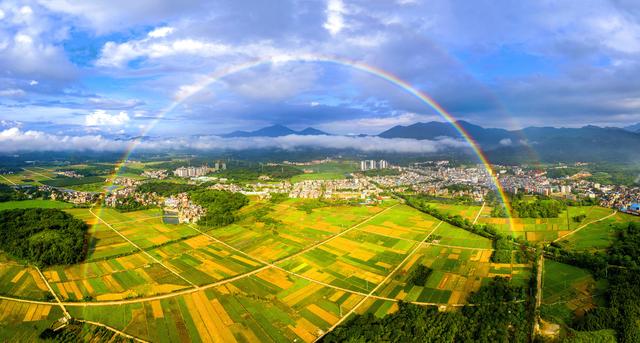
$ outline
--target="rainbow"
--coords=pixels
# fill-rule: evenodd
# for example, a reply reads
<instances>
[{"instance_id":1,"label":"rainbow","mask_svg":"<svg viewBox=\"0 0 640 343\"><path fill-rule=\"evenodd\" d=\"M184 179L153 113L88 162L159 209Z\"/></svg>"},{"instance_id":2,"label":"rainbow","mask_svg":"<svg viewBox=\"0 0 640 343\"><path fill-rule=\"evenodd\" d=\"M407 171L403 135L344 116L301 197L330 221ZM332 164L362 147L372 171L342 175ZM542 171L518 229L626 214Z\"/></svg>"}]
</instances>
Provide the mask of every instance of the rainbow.
<instances>
[{"instance_id":1,"label":"rainbow","mask_svg":"<svg viewBox=\"0 0 640 343\"><path fill-rule=\"evenodd\" d=\"M434 110L457 130L472 149L489 174L507 212L510 227L513 232L514 226L511 207L505 192L492 166L478 144L472 137L457 121L452 115L427 94L417 89L407 82L392 74L379 68L356 61L340 58L306 54L308 55L280 55L231 66L218 70L208 75L200 81L185 88L186 90L167 107L160 112L153 121L142 130L139 137L145 136L163 118L188 99L214 83L229 75L261 65L268 64L275 64L295 62L330 63L345 66L383 79L411 94ZM136 138L128 147L123 157L116 166L113 173L108 180L108 185L111 185L135 148L140 143L140 138Z\"/></svg>"}]
</instances>

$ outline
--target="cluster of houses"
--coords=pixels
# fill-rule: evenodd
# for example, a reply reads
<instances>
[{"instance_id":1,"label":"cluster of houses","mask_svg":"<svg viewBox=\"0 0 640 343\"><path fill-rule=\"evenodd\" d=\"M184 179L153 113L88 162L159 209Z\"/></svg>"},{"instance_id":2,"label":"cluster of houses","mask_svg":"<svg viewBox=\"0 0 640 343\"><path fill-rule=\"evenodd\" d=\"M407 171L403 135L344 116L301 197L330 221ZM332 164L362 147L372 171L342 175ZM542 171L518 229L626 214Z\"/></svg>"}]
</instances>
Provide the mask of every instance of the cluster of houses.
<instances>
[{"instance_id":1,"label":"cluster of houses","mask_svg":"<svg viewBox=\"0 0 640 343\"><path fill-rule=\"evenodd\" d=\"M200 218L206 214L206 210L202 207L192 202L189 197L187 193L181 193L174 196L169 197L164 200L164 208L165 212L172 212L177 213L179 223L196 223Z\"/></svg>"},{"instance_id":2,"label":"cluster of houses","mask_svg":"<svg viewBox=\"0 0 640 343\"><path fill-rule=\"evenodd\" d=\"M145 170L141 175L141 176L152 179L160 179L160 180L164 179L168 177L168 171L163 169L161 170Z\"/></svg>"}]
</instances>

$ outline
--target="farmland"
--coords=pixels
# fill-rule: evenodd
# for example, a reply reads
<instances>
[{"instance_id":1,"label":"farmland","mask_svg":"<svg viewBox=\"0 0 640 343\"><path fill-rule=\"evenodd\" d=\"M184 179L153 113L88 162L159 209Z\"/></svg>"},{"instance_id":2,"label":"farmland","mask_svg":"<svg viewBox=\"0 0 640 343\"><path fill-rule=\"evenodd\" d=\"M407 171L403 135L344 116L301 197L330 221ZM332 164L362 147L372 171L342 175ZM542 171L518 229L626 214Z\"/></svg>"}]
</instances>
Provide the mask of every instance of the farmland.
<instances>
[{"instance_id":1,"label":"farmland","mask_svg":"<svg viewBox=\"0 0 640 343\"><path fill-rule=\"evenodd\" d=\"M580 227L611 214L613 210L596 206L582 207L574 207L570 206L556 218L512 218L513 227L511 227L510 220L506 218L496 218L480 216L477 222L491 225L504 234L525 239L532 242L548 241L553 241L570 233ZM585 215L585 218L577 222L572 218L581 215Z\"/></svg>"},{"instance_id":2,"label":"farmland","mask_svg":"<svg viewBox=\"0 0 640 343\"><path fill-rule=\"evenodd\" d=\"M602 282L597 282L594 278L588 271L569 265L552 261L545 261L544 271L542 309L543 316L550 320L562 323L569 324L572 318L574 313L581 315L586 311L595 307L595 305L604 301L599 296L605 286Z\"/></svg>"},{"instance_id":3,"label":"farmland","mask_svg":"<svg viewBox=\"0 0 640 343\"><path fill-rule=\"evenodd\" d=\"M37 200L8 201L10 202L0 202L0 210L12 209L23 208L70 208L74 206L66 202L35 199Z\"/></svg>"},{"instance_id":4,"label":"farmland","mask_svg":"<svg viewBox=\"0 0 640 343\"><path fill-rule=\"evenodd\" d=\"M30 317L35 326L44 329L61 316L61 309L54 303L49 287L73 318L94 322L142 339L156 342L191 341L313 341L350 313L371 313L379 318L398 310L398 301L444 306L453 311L466 303L469 296L498 276L510 278L515 285L527 286L532 276L532 262L519 260L514 252L509 263L492 263L493 241L454 226L392 199L368 206L294 199L277 202L254 199L239 212L237 221L230 225L213 229L200 228L194 225L163 223L161 210L155 209L122 213L108 208L63 208L68 213L90 224L86 260L77 265L43 267L41 276L35 268L4 257L0 266L0 294L10 299L0 301L0 306L8 306L19 299L44 303L19 303L14 317ZM592 277L582 270L548 261L545 267L543 314L567 319L572 312L589 304L565 304L570 297L597 289ZM480 213L478 222L498 222L503 218L489 218L489 207L440 204L444 210L473 220ZM586 216L585 223L610 214L604 208L579 208ZM542 219L540 224L524 223L523 228L544 230L560 224L561 219ZM422 284L415 284L411 276L421 267L429 272ZM23 337L34 337L24 322L14 329ZM591 231L591 224L567 238L572 240ZM610 217L612 221L622 220L617 215Z\"/></svg>"}]
</instances>

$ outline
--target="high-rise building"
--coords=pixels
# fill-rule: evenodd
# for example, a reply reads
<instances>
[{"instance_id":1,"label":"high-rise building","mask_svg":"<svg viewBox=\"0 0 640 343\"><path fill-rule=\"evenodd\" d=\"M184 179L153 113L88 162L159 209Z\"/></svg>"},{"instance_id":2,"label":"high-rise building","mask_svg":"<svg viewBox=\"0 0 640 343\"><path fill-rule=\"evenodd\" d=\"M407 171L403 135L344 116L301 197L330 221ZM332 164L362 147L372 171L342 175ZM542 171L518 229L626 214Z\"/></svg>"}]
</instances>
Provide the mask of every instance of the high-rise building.
<instances>
[{"instance_id":1,"label":"high-rise building","mask_svg":"<svg viewBox=\"0 0 640 343\"><path fill-rule=\"evenodd\" d=\"M370 170L378 169L377 168L377 164L375 160L369 160L368 162L369 166L368 166Z\"/></svg>"},{"instance_id":2,"label":"high-rise building","mask_svg":"<svg viewBox=\"0 0 640 343\"><path fill-rule=\"evenodd\" d=\"M381 169L385 169L389 167L389 165L387 161L385 160L380 160L378 163L378 168Z\"/></svg>"},{"instance_id":3,"label":"high-rise building","mask_svg":"<svg viewBox=\"0 0 640 343\"><path fill-rule=\"evenodd\" d=\"M212 169L205 165L204 165L200 167L180 167L178 168L173 172L176 176L185 178L190 177L196 177L203 176L209 173Z\"/></svg>"}]
</instances>

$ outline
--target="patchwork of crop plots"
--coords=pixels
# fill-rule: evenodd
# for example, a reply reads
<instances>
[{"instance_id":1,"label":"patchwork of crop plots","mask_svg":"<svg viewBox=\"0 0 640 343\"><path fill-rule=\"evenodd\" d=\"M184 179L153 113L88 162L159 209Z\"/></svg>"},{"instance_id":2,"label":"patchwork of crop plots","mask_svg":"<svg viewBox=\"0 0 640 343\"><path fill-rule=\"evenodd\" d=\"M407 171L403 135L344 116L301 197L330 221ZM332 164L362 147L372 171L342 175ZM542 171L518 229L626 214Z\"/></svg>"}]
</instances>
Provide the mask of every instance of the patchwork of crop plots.
<instances>
[{"instance_id":1,"label":"patchwork of crop plots","mask_svg":"<svg viewBox=\"0 0 640 343\"><path fill-rule=\"evenodd\" d=\"M268 269L256 274L224 285L171 298L133 304L98 307L72 307L68 309L73 316L100 322L125 331L131 334L154 342L199 341L207 342L216 341L232 342L253 341L267 342L298 341L312 341L332 324L338 321L342 313L349 311L362 297L319 285L274 269Z\"/></svg>"},{"instance_id":2,"label":"patchwork of crop plots","mask_svg":"<svg viewBox=\"0 0 640 343\"><path fill-rule=\"evenodd\" d=\"M118 300L146 295L163 294L190 286L184 281L162 266L152 260L144 254L137 253L116 258L73 265L64 267L58 266L47 268L43 273L51 286L63 301L76 301L86 299L102 301L109 300Z\"/></svg>"},{"instance_id":3,"label":"patchwork of crop plots","mask_svg":"<svg viewBox=\"0 0 640 343\"><path fill-rule=\"evenodd\" d=\"M261 263L256 261L236 252L230 250L221 244L212 242L210 238L200 235L198 236L157 248L149 251L150 254L160 260L167 266L176 271L182 276L194 283L198 285L202 285L207 284L248 272L261 266Z\"/></svg>"},{"instance_id":4,"label":"patchwork of crop plots","mask_svg":"<svg viewBox=\"0 0 640 343\"><path fill-rule=\"evenodd\" d=\"M396 275L380 288L376 295L411 302L418 302L455 305L464 304L468 295L477 290L495 276L510 277L517 284L525 285L530 277L531 269L530 264L499 264L490 262L492 251L483 249L471 249L455 248L431 245L426 244L400 269ZM360 312L371 312L380 317L386 314L396 310L396 306L383 300L370 299ZM409 284L408 278L412 270L421 264L428 267L432 270L424 286Z\"/></svg>"},{"instance_id":5,"label":"patchwork of crop plots","mask_svg":"<svg viewBox=\"0 0 640 343\"><path fill-rule=\"evenodd\" d=\"M280 223L274 228L267 228L263 222L257 222L249 215L242 221L225 227L208 231L209 234L233 246L238 249L263 260L272 261L291 255L316 242L321 241L370 217L381 211L392 203L369 207L341 205L315 208L309 213L298 207L305 201L292 199L269 207L270 209L266 217ZM261 206L256 206L252 210L258 210Z\"/></svg>"},{"instance_id":6,"label":"patchwork of crop plots","mask_svg":"<svg viewBox=\"0 0 640 343\"><path fill-rule=\"evenodd\" d=\"M288 200L277 204L255 201L241 211L241 220L233 225L207 231L205 235L189 225L163 224L157 210L122 213L108 209L94 212L105 222L100 221L87 209L65 209L70 213L92 224L88 260L79 265L46 267L43 272L45 278L73 317L98 322L147 340L163 342L185 341L313 341L353 309L382 315L398 308L395 300L455 305L464 303L468 295L494 276L509 276L524 284L530 275L530 265L511 263L491 264L491 241L445 223L405 205L390 200L378 206L326 205L300 200ZM15 298L48 299L46 283L36 273L14 264L0 269L0 291ZM420 263L432 269L425 286L407 285L408 274ZM25 307L49 306L51 314L42 318L51 321L62 316L58 307L24 303ZM141 251L117 234L114 229L140 247ZM372 296L360 303L370 292Z\"/></svg>"},{"instance_id":7,"label":"patchwork of crop plots","mask_svg":"<svg viewBox=\"0 0 640 343\"><path fill-rule=\"evenodd\" d=\"M0 341L5 342L32 342L37 341L38 335L44 330L50 326L52 322L62 317L62 310L56 305L33 304L8 300L0 299Z\"/></svg>"},{"instance_id":8,"label":"patchwork of crop plots","mask_svg":"<svg viewBox=\"0 0 640 343\"><path fill-rule=\"evenodd\" d=\"M542 302L542 316L558 322L569 322L575 313L581 314L594 307L596 303L601 301L598 296L604 286L601 282L596 282L591 274L587 271L583 269L569 265L549 260L545 260L543 277Z\"/></svg>"},{"instance_id":9,"label":"patchwork of crop plots","mask_svg":"<svg viewBox=\"0 0 640 343\"><path fill-rule=\"evenodd\" d=\"M557 218L513 218L513 230L510 226L509 218L495 218L480 216L477 223L484 223L489 224L505 234L515 237L523 238L529 241L552 241L567 234L585 224L604 217L612 212L612 210L595 206L590 207L568 207L568 210L561 212ZM573 218L579 215L584 215L587 217L577 223Z\"/></svg>"},{"instance_id":10,"label":"patchwork of crop plots","mask_svg":"<svg viewBox=\"0 0 640 343\"><path fill-rule=\"evenodd\" d=\"M359 230L375 234L403 239L407 239L417 241L424 239L440 221L433 217L418 211L406 205L398 205L383 215L379 216L368 221L357 229Z\"/></svg>"},{"instance_id":11,"label":"patchwork of crop plots","mask_svg":"<svg viewBox=\"0 0 640 343\"><path fill-rule=\"evenodd\" d=\"M9 295L20 298L40 300L44 300L49 293L45 283L39 275L34 267L10 263L2 263L0 266L0 295Z\"/></svg>"},{"instance_id":12,"label":"patchwork of crop plots","mask_svg":"<svg viewBox=\"0 0 640 343\"><path fill-rule=\"evenodd\" d=\"M356 291L365 292L372 290L377 284L381 282L418 242L386 235L382 235L374 232L389 225L396 225L399 220L410 220L421 242L433 229L437 223L413 209L413 218L404 216L409 208L404 206L396 206L361 226L358 230L352 231L290 260L282 265L285 269L298 274L333 285ZM399 235L407 234L399 231Z\"/></svg>"}]
</instances>

